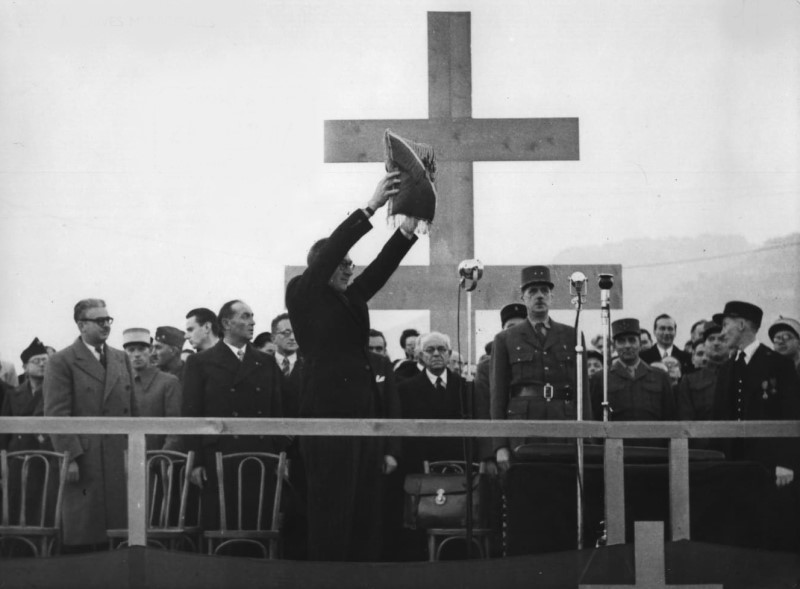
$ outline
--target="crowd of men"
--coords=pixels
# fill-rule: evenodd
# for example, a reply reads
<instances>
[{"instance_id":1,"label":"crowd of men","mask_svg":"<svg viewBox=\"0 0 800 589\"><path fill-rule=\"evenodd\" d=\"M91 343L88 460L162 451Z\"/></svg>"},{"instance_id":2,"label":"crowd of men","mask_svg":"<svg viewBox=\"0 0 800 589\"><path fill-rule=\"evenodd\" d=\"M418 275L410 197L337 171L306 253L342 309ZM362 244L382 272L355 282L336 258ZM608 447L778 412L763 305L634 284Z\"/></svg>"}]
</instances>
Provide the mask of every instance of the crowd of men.
<instances>
[{"instance_id":1,"label":"crowd of men","mask_svg":"<svg viewBox=\"0 0 800 589\"><path fill-rule=\"evenodd\" d=\"M611 356L605 365L600 336L578 363L575 330L550 318L553 285L546 265L524 268L519 285L521 302L511 302L500 311L500 330L474 370L461 366L447 334L404 330L400 342L406 357L391 363L384 335L370 326L367 302L383 286L417 239L408 225L402 225L363 272L354 278L349 250L371 227L369 219L397 190L397 174L386 174L370 201L309 250L307 270L287 285L286 311L273 318L270 331L255 335L253 310L242 300L227 301L217 313L200 307L186 313L184 328L123 326L123 351L106 344L114 321L103 299L83 299L75 305L73 318L79 335L73 344L55 353L36 338L21 354L25 374L3 387L2 416L286 417L575 420L578 416L578 371L583 371L582 419L627 421L800 419L800 323L781 316L767 330L773 349L757 341L764 313L752 303L732 301L710 319L696 322L684 350L675 346L676 320L663 313L653 323L655 342L636 318L621 318L611 324ZM246 451L287 452L292 463L284 546L285 557L315 560L393 560L404 550L410 558L426 558L418 536L402 547L402 475L422 471L424 461L464 459L461 441L454 438L287 437L283 436L148 436L147 448L196 452L192 481L201 491L203 527L217 526L220 518L214 455ZM106 546L106 529L126 527L124 435L0 435L5 450L50 449L69 452L68 482L63 498L63 545L81 552ZM798 440L748 439L726 442L722 448L729 459L760 462L774 475L773 499L793 531L776 532L769 547L797 549L797 469L800 465ZM505 472L514 464L517 448L532 440L499 438L475 444L475 450L492 472ZM474 397L466 399L467 381L474 375ZM607 391L603 385L604 364L607 368Z\"/></svg>"}]
</instances>

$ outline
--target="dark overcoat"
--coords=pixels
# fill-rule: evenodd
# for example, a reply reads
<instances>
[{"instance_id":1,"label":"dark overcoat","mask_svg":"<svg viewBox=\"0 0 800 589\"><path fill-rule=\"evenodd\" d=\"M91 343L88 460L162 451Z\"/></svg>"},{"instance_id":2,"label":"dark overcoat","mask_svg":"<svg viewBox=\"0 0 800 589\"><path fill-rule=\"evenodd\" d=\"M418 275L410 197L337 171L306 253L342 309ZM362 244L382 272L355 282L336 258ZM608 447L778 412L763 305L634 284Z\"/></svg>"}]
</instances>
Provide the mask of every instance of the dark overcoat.
<instances>
[{"instance_id":1,"label":"dark overcoat","mask_svg":"<svg viewBox=\"0 0 800 589\"><path fill-rule=\"evenodd\" d=\"M375 258L353 281L343 293L335 291L328 283L336 268L351 248L372 226L363 210L357 210L337 227L303 274L292 279L287 286L286 303L297 340L306 361L300 411L304 417L368 418L379 416L378 401L379 391L367 348L370 325L367 303L384 285L417 238L404 237L398 229ZM334 437L308 437L300 441L306 467L308 487L309 558L313 560L374 560L380 556L380 523L381 467L384 448L382 442L364 438Z\"/></svg>"},{"instance_id":2,"label":"dark overcoat","mask_svg":"<svg viewBox=\"0 0 800 589\"><path fill-rule=\"evenodd\" d=\"M248 344L241 362L224 341L220 340L215 346L198 354L192 355L187 359L183 389L183 415L187 417L281 417L282 413L281 373L273 358ZM196 465L205 467L207 480L203 488L203 522L206 529L212 529L219 525L219 506L215 456L217 451L226 454L244 452L264 452L277 453L283 450L286 442L283 437L261 435L247 436L193 436L183 442L196 453ZM231 498L227 506L231 510L235 494L233 488L233 480L226 480L226 498ZM246 497L245 501L248 505L259 497ZM268 515L271 509L270 503L265 511Z\"/></svg>"},{"instance_id":3,"label":"dark overcoat","mask_svg":"<svg viewBox=\"0 0 800 589\"><path fill-rule=\"evenodd\" d=\"M64 543L70 545L105 543L107 539L106 529L127 528L127 503L124 452L127 447L127 438L123 435L64 435L51 435L54 450L62 452L67 450L79 466L79 481L66 484L63 500L63 527ZM105 369L79 338L75 343L53 355L48 361L43 388L45 416L75 416L130 417L138 414L133 389L133 376L127 353L105 345L106 363Z\"/></svg>"}]
</instances>

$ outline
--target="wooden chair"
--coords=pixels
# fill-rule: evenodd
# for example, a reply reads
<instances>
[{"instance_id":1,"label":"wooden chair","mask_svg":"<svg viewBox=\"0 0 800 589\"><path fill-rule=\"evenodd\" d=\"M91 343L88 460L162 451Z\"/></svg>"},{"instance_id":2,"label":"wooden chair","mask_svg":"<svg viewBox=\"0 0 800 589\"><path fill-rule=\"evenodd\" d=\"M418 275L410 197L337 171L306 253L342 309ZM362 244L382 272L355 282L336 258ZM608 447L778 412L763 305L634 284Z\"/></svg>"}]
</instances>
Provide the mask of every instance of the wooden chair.
<instances>
[{"instance_id":1,"label":"wooden chair","mask_svg":"<svg viewBox=\"0 0 800 589\"><path fill-rule=\"evenodd\" d=\"M0 453L0 474L2 478L2 517L0 521L0 545L9 542L20 542L28 546L35 557L44 557L52 555L55 546L60 545L61 511L68 464L68 453L39 450L27 450L11 452L3 449Z\"/></svg>"},{"instance_id":2,"label":"wooden chair","mask_svg":"<svg viewBox=\"0 0 800 589\"><path fill-rule=\"evenodd\" d=\"M187 524L186 512L190 494L197 491L189 481L194 464L194 452L183 453L165 450L151 450L146 452L146 466L148 495L147 502L147 544L165 549L178 549L188 545L192 551L200 551L201 528L197 523ZM128 529L109 529L107 533L110 548L127 546Z\"/></svg>"},{"instance_id":3,"label":"wooden chair","mask_svg":"<svg viewBox=\"0 0 800 589\"><path fill-rule=\"evenodd\" d=\"M466 542L467 528L428 528L426 532L428 537L428 556L430 562L438 561L445 546L449 543L457 540ZM474 520L472 532L472 544L477 547L480 557L489 558L489 540L494 530L489 528L484 514L487 510L483 509ZM424 473L455 474L465 474L465 461L424 461ZM473 463L473 476L486 474L483 464ZM473 490L477 494L479 487ZM482 500L486 502L485 496Z\"/></svg>"},{"instance_id":4,"label":"wooden chair","mask_svg":"<svg viewBox=\"0 0 800 589\"><path fill-rule=\"evenodd\" d=\"M208 543L208 555L216 555L226 548L237 544L257 546L264 558L275 559L279 557L281 525L282 521L281 500L283 485L288 473L286 453L281 451L280 455L262 452L249 452L226 454L216 452L216 469L219 505L219 530L206 530L203 534ZM266 496L273 492L270 521L265 522Z\"/></svg>"}]
</instances>

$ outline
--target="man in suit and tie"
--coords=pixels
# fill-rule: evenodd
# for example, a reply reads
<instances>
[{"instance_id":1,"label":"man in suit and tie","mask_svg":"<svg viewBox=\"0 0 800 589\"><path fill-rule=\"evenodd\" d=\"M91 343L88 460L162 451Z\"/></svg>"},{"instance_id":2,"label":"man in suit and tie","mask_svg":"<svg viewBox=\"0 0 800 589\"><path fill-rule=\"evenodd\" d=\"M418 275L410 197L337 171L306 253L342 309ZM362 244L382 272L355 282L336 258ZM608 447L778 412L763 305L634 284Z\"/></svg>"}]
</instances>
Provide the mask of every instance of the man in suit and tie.
<instances>
[{"instance_id":1,"label":"man in suit and tie","mask_svg":"<svg viewBox=\"0 0 800 589\"><path fill-rule=\"evenodd\" d=\"M189 417L279 417L283 415L282 407L281 374L272 357L257 350L250 344L255 322L251 308L241 300L233 300L224 304L218 314L223 338L212 348L190 357L186 366L183 391L183 415ZM196 465L192 474L192 481L203 489L203 524L208 530L219 526L218 485L215 464L216 451L224 454L255 451L277 453L284 449L285 439L268 436L235 436L196 436L186 441L188 448L196 452ZM255 496L244 497L246 518L256 518ZM225 481L229 510L233 505L233 479ZM269 517L270 509L265 509L265 516ZM245 470L246 474L253 475L253 470ZM248 523L252 527L256 522L252 519Z\"/></svg>"},{"instance_id":2,"label":"man in suit and tie","mask_svg":"<svg viewBox=\"0 0 800 589\"><path fill-rule=\"evenodd\" d=\"M73 316L81 335L73 344L50 357L43 384L44 415L57 417L76 416L128 417L138 415L135 402L132 371L128 357L123 351L112 348L106 343L113 322L102 299L83 299L75 305ZM62 513L64 545L81 546L80 550L107 542L106 529L127 527L126 481L124 460L127 438L122 435L93 435L53 434L51 438L56 451L69 452L68 481L64 492Z\"/></svg>"},{"instance_id":3,"label":"man in suit and tie","mask_svg":"<svg viewBox=\"0 0 800 589\"><path fill-rule=\"evenodd\" d=\"M185 338L197 352L202 352L216 345L220 338L220 333L217 315L208 308L201 307L190 310L186 315Z\"/></svg>"},{"instance_id":4,"label":"man in suit and tie","mask_svg":"<svg viewBox=\"0 0 800 589\"><path fill-rule=\"evenodd\" d=\"M674 340L677 328L677 323L672 317L666 314L661 314L654 320L654 334L656 339L656 343L648 349L640 353L641 358L648 364L661 361L664 357L671 356L680 361L682 374L687 374L693 370L692 358L691 354L681 350L674 345Z\"/></svg>"},{"instance_id":5,"label":"man in suit and tie","mask_svg":"<svg viewBox=\"0 0 800 589\"><path fill-rule=\"evenodd\" d=\"M364 208L356 210L326 238L316 242L308 253L308 269L287 284L286 303L295 335L306 362L300 410L303 417L369 418L379 416L377 382L371 367L367 348L370 325L367 303L384 285L416 240L411 222L404 223L392 236L375 259L351 282L354 266L348 254L353 245L371 229L370 217L398 191L398 172L386 174L379 183L372 198ZM392 468L381 440L358 437L314 437L301 438L301 451L305 461L308 484L309 558L313 560L346 561L376 561L381 556L381 472Z\"/></svg>"},{"instance_id":6,"label":"man in suit and tie","mask_svg":"<svg viewBox=\"0 0 800 589\"><path fill-rule=\"evenodd\" d=\"M431 332L420 336L421 356L425 369L416 376L400 382L398 388L402 417L406 419L461 419L464 415L463 397L466 387L463 378L457 373L447 367L452 351L449 337L441 333ZM463 446L461 438L413 438L405 437L403 441L403 454L404 471L408 473L423 473L423 461L454 460L463 460Z\"/></svg>"},{"instance_id":7,"label":"man in suit and tie","mask_svg":"<svg viewBox=\"0 0 800 589\"><path fill-rule=\"evenodd\" d=\"M288 417L299 417L300 394L303 371L303 362L288 313L281 313L271 321L271 330L273 341L276 347L275 360L284 377L283 405L284 415Z\"/></svg>"},{"instance_id":8,"label":"man in suit and tie","mask_svg":"<svg viewBox=\"0 0 800 589\"><path fill-rule=\"evenodd\" d=\"M741 301L729 301L722 312L714 315L713 320L721 325L723 337L735 354L719 368L715 393L713 417L720 420L800 420L800 383L792 362L759 342L757 336L764 313L757 305ZM763 438L742 438L723 442L722 448L730 460L747 460L761 463L768 471L773 483L771 492L762 503L764 511L761 545L765 548L788 550L796 550L798 546L797 487L796 475L800 462L800 446L797 439Z\"/></svg>"},{"instance_id":9,"label":"man in suit and tie","mask_svg":"<svg viewBox=\"0 0 800 589\"><path fill-rule=\"evenodd\" d=\"M134 375L134 392L140 417L181 417L181 386L177 376L163 371L151 364L152 340L149 330L142 328L128 328L123 331L123 348L129 357ZM148 435L146 441L147 450L161 450L182 451L182 444L179 436Z\"/></svg>"},{"instance_id":10,"label":"man in suit and tie","mask_svg":"<svg viewBox=\"0 0 800 589\"><path fill-rule=\"evenodd\" d=\"M549 317L553 285L548 266L531 266L522 269L520 291L527 310L527 320L496 335L493 344L490 390L491 419L577 420L577 383L576 335L573 327L556 322ZM509 468L513 449L526 440L499 438L493 443L498 467L504 471ZM583 419L591 419L591 407L587 386L583 392ZM588 382L585 363L580 368L584 374L583 383Z\"/></svg>"}]
</instances>

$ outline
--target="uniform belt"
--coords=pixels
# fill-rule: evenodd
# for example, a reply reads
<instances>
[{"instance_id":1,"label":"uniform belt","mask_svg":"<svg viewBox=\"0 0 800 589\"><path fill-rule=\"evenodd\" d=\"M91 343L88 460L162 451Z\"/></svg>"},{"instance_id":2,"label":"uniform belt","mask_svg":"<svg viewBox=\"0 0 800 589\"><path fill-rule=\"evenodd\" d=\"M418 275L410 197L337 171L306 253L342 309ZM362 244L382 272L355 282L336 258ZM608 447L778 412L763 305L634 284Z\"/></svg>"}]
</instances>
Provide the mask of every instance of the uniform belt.
<instances>
[{"instance_id":1,"label":"uniform belt","mask_svg":"<svg viewBox=\"0 0 800 589\"><path fill-rule=\"evenodd\" d=\"M547 400L566 400L572 398L563 387L558 389L549 384L542 385L536 384L530 385L518 385L512 388L512 397L541 397Z\"/></svg>"}]
</instances>

